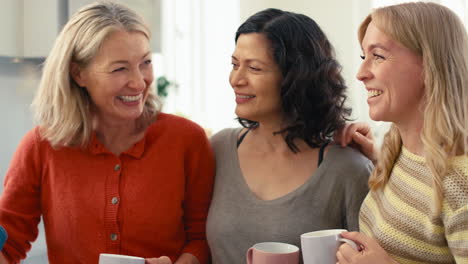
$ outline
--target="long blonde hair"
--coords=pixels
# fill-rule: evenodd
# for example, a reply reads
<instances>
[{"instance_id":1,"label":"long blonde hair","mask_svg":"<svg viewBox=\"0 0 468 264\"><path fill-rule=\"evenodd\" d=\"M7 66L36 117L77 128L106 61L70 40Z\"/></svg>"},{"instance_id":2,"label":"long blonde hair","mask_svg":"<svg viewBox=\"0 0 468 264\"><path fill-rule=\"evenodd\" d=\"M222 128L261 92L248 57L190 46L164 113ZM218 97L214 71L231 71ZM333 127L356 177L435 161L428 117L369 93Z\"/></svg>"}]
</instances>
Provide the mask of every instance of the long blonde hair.
<instances>
[{"instance_id":1,"label":"long blonde hair","mask_svg":"<svg viewBox=\"0 0 468 264\"><path fill-rule=\"evenodd\" d=\"M376 9L363 21L359 29L358 36L361 44L367 28L371 21L382 31L389 36L422 57L423 61L425 93L424 120L421 137L424 147L424 157L433 177L433 184L435 192L435 210L440 211L443 196L442 191L442 185L444 177L450 168L449 157L468 154L468 95L467 91L468 65L468 45L467 34L461 21L454 13L444 6L432 3L416 2L389 6ZM376 168L370 177L369 184L372 190L384 187L388 181L395 162L401 152L402 142L398 128L393 123L390 130L385 136L381 153Z\"/></svg>"},{"instance_id":2,"label":"long blonde hair","mask_svg":"<svg viewBox=\"0 0 468 264\"><path fill-rule=\"evenodd\" d=\"M140 16L125 6L109 1L101 1L85 6L73 15L58 36L52 49L46 60L38 91L32 103L35 119L40 129L41 136L50 142L52 146L86 146L91 138L92 130L92 102L85 88L79 87L71 77L70 70L71 62L76 63L81 67L86 67L96 55L105 39L112 33L120 30L141 32L150 40L150 31ZM143 112L138 121L139 127L146 127L159 111L161 106L154 89L150 88Z\"/></svg>"}]
</instances>

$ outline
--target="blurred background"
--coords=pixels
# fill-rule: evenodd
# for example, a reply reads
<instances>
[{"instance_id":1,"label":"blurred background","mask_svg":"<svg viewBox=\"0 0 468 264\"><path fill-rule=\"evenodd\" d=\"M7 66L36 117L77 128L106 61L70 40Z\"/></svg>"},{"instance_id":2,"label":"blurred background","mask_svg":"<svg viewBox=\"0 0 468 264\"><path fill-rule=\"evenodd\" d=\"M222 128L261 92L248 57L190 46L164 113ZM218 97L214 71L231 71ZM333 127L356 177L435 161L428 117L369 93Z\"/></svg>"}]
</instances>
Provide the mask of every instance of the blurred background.
<instances>
[{"instance_id":1,"label":"blurred background","mask_svg":"<svg viewBox=\"0 0 468 264\"><path fill-rule=\"evenodd\" d=\"M228 80L231 64L230 56L234 49L234 35L237 28L246 18L258 11L271 7L304 14L311 17L320 25L335 47L337 57L343 67L343 75L349 87L348 94L348 104L353 107L353 119L370 123L379 142L389 125L382 122L373 122L368 118L367 94L364 88L355 78L360 62L360 49L357 39L357 28L365 16L375 7L403 2L405 1L378 0L227 0L116 0L129 6L141 14L152 28L153 36L152 40L154 71L157 79L156 86L164 101L163 111L184 116L198 123L212 134L226 127L234 127L239 125L234 121L235 100ZM29 107L39 82L42 64L50 49L56 36L71 14L84 5L93 1L85 0L0 0L0 33L2 37L0 44L0 180L2 183L13 153L24 134L34 126L31 112ZM44 264L48 263L43 229L40 225L40 234L24 263ZM446 5L459 15L467 26L468 20L468 0L434 0L434 2ZM0 192L4 189L0 185Z\"/></svg>"}]
</instances>

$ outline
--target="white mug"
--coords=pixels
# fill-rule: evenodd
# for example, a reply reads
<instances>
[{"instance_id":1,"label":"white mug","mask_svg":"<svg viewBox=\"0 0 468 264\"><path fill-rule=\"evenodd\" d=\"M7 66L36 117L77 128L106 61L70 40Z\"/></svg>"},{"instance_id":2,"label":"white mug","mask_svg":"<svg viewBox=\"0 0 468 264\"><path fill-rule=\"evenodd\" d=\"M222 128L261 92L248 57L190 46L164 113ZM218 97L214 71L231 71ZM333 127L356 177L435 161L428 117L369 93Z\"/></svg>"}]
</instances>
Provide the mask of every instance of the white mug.
<instances>
[{"instance_id":1,"label":"white mug","mask_svg":"<svg viewBox=\"0 0 468 264\"><path fill-rule=\"evenodd\" d=\"M336 255L339 246L343 243L347 243L356 250L358 250L357 244L351 240L342 238L340 234L347 231L343 229L331 229L329 230L323 230L305 233L301 235L301 249L303 257L304 264L334 264L337 262Z\"/></svg>"},{"instance_id":2,"label":"white mug","mask_svg":"<svg viewBox=\"0 0 468 264\"><path fill-rule=\"evenodd\" d=\"M131 256L114 254L109 254L101 253L99 257L99 264L145 264L145 259L140 257Z\"/></svg>"}]
</instances>

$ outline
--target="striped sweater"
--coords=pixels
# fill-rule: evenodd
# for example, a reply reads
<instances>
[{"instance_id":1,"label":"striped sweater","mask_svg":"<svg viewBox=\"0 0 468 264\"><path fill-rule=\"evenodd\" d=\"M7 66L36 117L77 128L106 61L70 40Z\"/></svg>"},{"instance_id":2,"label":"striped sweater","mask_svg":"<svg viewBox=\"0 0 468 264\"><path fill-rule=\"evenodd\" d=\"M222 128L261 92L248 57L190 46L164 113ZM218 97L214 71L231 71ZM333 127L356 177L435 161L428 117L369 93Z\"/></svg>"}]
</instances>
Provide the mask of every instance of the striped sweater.
<instances>
[{"instance_id":1,"label":"striped sweater","mask_svg":"<svg viewBox=\"0 0 468 264\"><path fill-rule=\"evenodd\" d=\"M397 261L402 264L431 263L463 263L468 264L468 156L458 156L451 160L452 167L443 182L443 192L444 196L441 214L435 214L432 209L434 192L432 188L430 169L425 165L424 158L410 153L407 149L403 148L400 156L397 160L388 183L383 189L370 192L362 204L360 216L360 230L365 234L375 238L384 249Z\"/></svg>"}]
</instances>

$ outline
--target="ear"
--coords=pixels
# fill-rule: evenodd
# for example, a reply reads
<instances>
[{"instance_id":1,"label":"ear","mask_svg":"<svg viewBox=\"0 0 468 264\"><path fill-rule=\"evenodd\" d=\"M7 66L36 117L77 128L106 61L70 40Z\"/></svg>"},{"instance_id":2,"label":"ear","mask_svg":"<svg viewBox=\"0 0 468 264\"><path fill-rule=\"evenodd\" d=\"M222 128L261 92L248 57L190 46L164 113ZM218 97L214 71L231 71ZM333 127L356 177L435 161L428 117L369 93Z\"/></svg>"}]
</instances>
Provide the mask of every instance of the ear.
<instances>
[{"instance_id":1,"label":"ear","mask_svg":"<svg viewBox=\"0 0 468 264\"><path fill-rule=\"evenodd\" d=\"M86 86L84 80L82 71L80 67L77 63L73 62L72 62L70 66L70 72L73 79L80 87L84 87Z\"/></svg>"}]
</instances>

